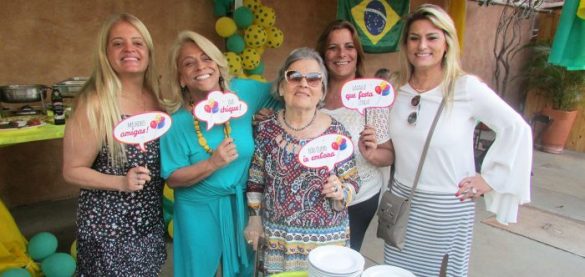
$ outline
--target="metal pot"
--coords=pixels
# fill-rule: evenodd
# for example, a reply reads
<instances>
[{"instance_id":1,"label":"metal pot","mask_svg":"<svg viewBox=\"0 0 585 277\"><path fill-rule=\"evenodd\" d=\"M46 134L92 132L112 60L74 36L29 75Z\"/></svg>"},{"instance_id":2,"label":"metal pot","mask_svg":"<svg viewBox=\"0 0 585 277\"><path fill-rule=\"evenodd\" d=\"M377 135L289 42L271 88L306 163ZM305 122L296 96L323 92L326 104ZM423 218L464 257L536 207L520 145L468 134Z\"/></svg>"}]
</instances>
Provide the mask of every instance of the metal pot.
<instances>
[{"instance_id":1,"label":"metal pot","mask_svg":"<svg viewBox=\"0 0 585 277\"><path fill-rule=\"evenodd\" d=\"M43 101L46 97L46 90L49 88L46 86L36 84L38 85L12 85L4 86L0 87L0 101L8 103L23 103Z\"/></svg>"},{"instance_id":2,"label":"metal pot","mask_svg":"<svg viewBox=\"0 0 585 277\"><path fill-rule=\"evenodd\" d=\"M73 77L66 80L65 80L53 85L52 88L55 89L59 90L63 97L75 97L81 90L87 81L89 77Z\"/></svg>"}]
</instances>

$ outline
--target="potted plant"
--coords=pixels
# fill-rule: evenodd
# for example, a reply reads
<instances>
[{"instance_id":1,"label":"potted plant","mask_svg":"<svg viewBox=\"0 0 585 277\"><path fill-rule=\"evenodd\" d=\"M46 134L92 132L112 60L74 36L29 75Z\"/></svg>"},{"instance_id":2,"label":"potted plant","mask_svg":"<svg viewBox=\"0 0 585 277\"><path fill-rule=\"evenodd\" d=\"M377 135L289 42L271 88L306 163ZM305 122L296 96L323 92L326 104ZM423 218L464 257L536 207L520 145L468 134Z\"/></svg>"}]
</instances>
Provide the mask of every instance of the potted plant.
<instances>
[{"instance_id":1,"label":"potted plant","mask_svg":"<svg viewBox=\"0 0 585 277\"><path fill-rule=\"evenodd\" d=\"M528 45L527 48L531 53L525 65L524 70L520 73L526 82L526 87L529 92L536 92L548 99L551 102L541 111L541 115L548 116L550 122L542 132L541 136L540 145L541 150L552 153L558 153L562 152L574 122L577 115L577 106L581 103L585 89L585 71L570 71L563 67L548 63L548 59L551 49L550 43L544 42L536 42Z\"/></svg>"}]
</instances>

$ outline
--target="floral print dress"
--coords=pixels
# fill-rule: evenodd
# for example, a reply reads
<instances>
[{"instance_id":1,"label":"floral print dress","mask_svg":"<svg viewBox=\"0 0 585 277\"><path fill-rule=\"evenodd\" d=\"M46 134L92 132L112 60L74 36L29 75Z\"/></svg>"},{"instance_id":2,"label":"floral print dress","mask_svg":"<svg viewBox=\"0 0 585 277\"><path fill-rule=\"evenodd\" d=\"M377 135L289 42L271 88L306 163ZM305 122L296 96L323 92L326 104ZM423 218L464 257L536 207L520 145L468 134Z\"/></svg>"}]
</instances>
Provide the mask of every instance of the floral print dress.
<instances>
[{"instance_id":1,"label":"floral print dress","mask_svg":"<svg viewBox=\"0 0 585 277\"><path fill-rule=\"evenodd\" d=\"M105 174L122 176L126 174L130 168L140 165L146 165L151 173L151 181L146 184L143 190L130 193L103 190L81 189L78 206L77 217L77 240L78 258L77 275L82 276L158 276L166 259L165 236L165 231L162 213L162 203L163 181L160 175L159 139L146 143L147 152L143 152L133 145L126 145L128 164L122 168L113 168L108 162L108 151L106 146L102 148L91 167L97 171Z\"/></svg>"}]
</instances>

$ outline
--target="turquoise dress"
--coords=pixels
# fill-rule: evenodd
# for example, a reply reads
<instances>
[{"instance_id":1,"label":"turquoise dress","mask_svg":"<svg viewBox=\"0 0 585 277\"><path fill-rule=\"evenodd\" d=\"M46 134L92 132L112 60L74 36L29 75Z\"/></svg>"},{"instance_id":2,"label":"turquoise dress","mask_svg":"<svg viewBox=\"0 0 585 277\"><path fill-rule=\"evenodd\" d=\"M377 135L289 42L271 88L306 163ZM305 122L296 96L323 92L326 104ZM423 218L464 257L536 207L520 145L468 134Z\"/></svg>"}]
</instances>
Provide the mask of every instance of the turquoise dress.
<instances>
[{"instance_id":1,"label":"turquoise dress","mask_svg":"<svg viewBox=\"0 0 585 277\"><path fill-rule=\"evenodd\" d=\"M252 276L254 262L251 248L246 243L243 231L247 223L247 212L245 194L248 171L254 151L252 116L263 107L273 107L279 103L269 95L270 84L247 80L234 79L230 85L232 92L236 93L241 100L247 103L249 111L241 117L231 119L232 135L238 152L238 158L198 183L185 187L175 189L174 216L174 276L214 276L221 258L222 264L223 276ZM167 179L176 170L208 159L210 155L199 145L194 126L192 113L182 108L172 115L172 127L160 141L162 178ZM224 139L224 124L215 126L208 132L206 122L200 121L201 130L210 147L214 150Z\"/></svg>"}]
</instances>

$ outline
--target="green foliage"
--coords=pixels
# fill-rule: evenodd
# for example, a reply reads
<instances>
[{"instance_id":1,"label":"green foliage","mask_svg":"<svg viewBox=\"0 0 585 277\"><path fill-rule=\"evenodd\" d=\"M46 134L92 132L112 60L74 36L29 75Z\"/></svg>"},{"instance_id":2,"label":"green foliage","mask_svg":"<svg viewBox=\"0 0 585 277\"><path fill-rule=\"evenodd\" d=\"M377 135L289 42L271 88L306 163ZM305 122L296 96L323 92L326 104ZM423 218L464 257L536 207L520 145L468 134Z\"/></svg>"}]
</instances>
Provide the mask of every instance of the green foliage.
<instances>
[{"instance_id":1,"label":"green foliage","mask_svg":"<svg viewBox=\"0 0 585 277\"><path fill-rule=\"evenodd\" d=\"M581 101L585 92L585 71L570 71L563 67L548 63L548 59L551 49L550 43L542 42L536 42L526 46L529 51L528 60L522 72L520 72L521 77L526 81L527 91L536 91L551 100L553 109L568 111L574 110Z\"/></svg>"}]
</instances>

